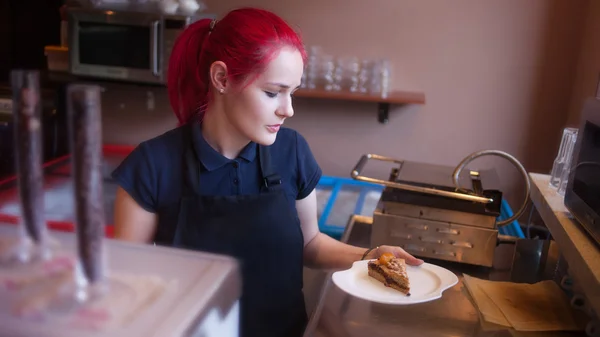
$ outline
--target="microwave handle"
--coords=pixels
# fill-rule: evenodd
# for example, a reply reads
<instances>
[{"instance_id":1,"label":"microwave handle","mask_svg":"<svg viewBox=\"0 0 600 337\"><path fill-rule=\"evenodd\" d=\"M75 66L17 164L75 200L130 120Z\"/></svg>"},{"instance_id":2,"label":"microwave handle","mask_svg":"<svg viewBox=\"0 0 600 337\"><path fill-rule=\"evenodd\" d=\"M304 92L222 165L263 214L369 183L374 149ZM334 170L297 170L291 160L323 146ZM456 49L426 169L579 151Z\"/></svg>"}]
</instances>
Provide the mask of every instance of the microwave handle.
<instances>
[{"instance_id":1,"label":"microwave handle","mask_svg":"<svg viewBox=\"0 0 600 337\"><path fill-rule=\"evenodd\" d=\"M159 25L159 21L154 21L150 23L151 32L150 36L151 58L151 69L154 76L160 76L158 63L159 59L158 50L158 38L159 31L158 29Z\"/></svg>"}]
</instances>

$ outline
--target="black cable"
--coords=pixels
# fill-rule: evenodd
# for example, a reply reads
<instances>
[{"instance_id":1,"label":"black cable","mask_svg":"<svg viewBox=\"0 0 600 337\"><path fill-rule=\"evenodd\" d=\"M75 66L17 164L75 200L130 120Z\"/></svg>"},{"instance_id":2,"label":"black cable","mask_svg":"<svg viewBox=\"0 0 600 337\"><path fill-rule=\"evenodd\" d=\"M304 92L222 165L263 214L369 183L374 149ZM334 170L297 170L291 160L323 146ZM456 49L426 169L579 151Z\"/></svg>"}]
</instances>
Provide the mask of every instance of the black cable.
<instances>
[{"instance_id":1,"label":"black cable","mask_svg":"<svg viewBox=\"0 0 600 337\"><path fill-rule=\"evenodd\" d=\"M532 203L526 227L526 238L529 239L531 238L530 229L532 225L531 223L532 221L533 212L535 207L533 203Z\"/></svg>"},{"instance_id":2,"label":"black cable","mask_svg":"<svg viewBox=\"0 0 600 337\"><path fill-rule=\"evenodd\" d=\"M551 240L552 236L550 232L547 227L543 226L533 225L532 223L532 219L534 208L535 206L532 204L528 218L527 224L526 227L526 237L527 239L531 239L531 231L532 229L540 232L545 232L545 240ZM542 237L538 237L536 238L540 238Z\"/></svg>"}]
</instances>

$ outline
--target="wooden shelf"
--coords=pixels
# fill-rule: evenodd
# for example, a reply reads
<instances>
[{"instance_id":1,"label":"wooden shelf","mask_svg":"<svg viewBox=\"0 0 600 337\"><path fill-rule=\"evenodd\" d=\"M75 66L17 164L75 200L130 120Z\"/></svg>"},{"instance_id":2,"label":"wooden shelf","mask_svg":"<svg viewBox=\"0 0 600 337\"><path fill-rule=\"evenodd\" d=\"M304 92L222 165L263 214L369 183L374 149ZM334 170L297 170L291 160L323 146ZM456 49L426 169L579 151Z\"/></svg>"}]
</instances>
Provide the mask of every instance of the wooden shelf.
<instances>
[{"instance_id":1,"label":"wooden shelf","mask_svg":"<svg viewBox=\"0 0 600 337\"><path fill-rule=\"evenodd\" d=\"M397 91L392 92L385 98L378 95L366 94L343 91L309 90L311 89L299 89L293 94L296 97L337 100L364 102L378 103L378 120L382 123L387 123L389 119L389 111L390 105L415 104L425 104L425 97L424 93L415 92Z\"/></svg>"},{"instance_id":2,"label":"wooden shelf","mask_svg":"<svg viewBox=\"0 0 600 337\"><path fill-rule=\"evenodd\" d=\"M600 313L600 249L577 221L573 219L564 204L564 198L557 193L556 189L549 186L550 175L530 173L531 185L531 199L549 231L559 247L569 266L569 273L580 286L595 312Z\"/></svg>"},{"instance_id":3,"label":"wooden shelf","mask_svg":"<svg viewBox=\"0 0 600 337\"><path fill-rule=\"evenodd\" d=\"M321 89L298 89L294 94L295 97L315 99L322 99L371 103L376 103L378 111L378 122L386 124L389 120L389 110L391 105L418 104L425 104L425 94L420 92L396 91L390 92L388 96L384 98L379 95L356 93L345 91L329 91ZM131 82L123 82L105 79L94 78L90 79L73 75L68 73L49 71L47 75L52 81L63 82L72 82L84 80L90 80L100 84L104 82L114 82L134 85L135 84L146 86L161 86L157 84L147 84Z\"/></svg>"},{"instance_id":4,"label":"wooden shelf","mask_svg":"<svg viewBox=\"0 0 600 337\"><path fill-rule=\"evenodd\" d=\"M299 89L293 94L297 97L318 98L340 100L360 101L378 103L403 104L425 104L425 96L423 93L411 92L405 92L399 91L390 93L387 98L376 95L337 91L339 92L332 91L320 90Z\"/></svg>"}]
</instances>

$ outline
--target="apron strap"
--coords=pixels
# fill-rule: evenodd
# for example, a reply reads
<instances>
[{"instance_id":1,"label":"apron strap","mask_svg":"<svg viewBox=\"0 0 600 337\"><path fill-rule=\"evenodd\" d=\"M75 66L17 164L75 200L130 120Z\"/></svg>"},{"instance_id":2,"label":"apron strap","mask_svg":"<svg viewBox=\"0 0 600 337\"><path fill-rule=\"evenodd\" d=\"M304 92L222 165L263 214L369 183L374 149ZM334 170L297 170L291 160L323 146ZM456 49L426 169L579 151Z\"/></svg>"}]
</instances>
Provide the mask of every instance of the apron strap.
<instances>
[{"instance_id":1,"label":"apron strap","mask_svg":"<svg viewBox=\"0 0 600 337\"><path fill-rule=\"evenodd\" d=\"M271 158L269 150L266 146L259 145L259 157L261 172L262 170L263 182L261 188L265 188L267 190L271 190L274 188L278 188L281 186L282 182L280 175L274 172L271 162Z\"/></svg>"},{"instance_id":2,"label":"apron strap","mask_svg":"<svg viewBox=\"0 0 600 337\"><path fill-rule=\"evenodd\" d=\"M197 122L194 120L185 127L183 134L183 140L185 145L184 156L184 164L183 162L184 171L182 177L182 191L184 196L188 195L200 195L199 186L199 174L200 170L198 164L199 160L196 158L192 134L194 125Z\"/></svg>"}]
</instances>

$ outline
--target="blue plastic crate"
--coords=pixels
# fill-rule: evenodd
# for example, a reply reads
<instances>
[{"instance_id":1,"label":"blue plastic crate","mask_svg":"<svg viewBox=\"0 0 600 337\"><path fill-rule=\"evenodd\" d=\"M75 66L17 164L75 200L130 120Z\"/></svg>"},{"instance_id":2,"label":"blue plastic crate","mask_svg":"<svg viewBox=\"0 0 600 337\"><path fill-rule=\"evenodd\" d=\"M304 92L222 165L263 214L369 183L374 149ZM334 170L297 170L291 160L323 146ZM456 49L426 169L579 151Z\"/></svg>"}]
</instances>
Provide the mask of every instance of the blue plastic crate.
<instances>
[{"instance_id":1,"label":"blue plastic crate","mask_svg":"<svg viewBox=\"0 0 600 337\"><path fill-rule=\"evenodd\" d=\"M516 220L504 226L499 228L499 233L505 235L521 238L526 238L522 230L520 223ZM507 201L503 198L501 206L501 213L498 218L498 222L509 218L513 216L514 214L510 206Z\"/></svg>"},{"instance_id":2,"label":"blue plastic crate","mask_svg":"<svg viewBox=\"0 0 600 337\"><path fill-rule=\"evenodd\" d=\"M353 179L328 176L323 176L317 186L317 190L328 190L329 194L320 213L319 220L319 225L320 231L336 239L340 239L344 231L346 223L352 214L364 214L363 209L367 195L372 192L376 192L380 194L383 191L384 187L380 185L359 181ZM336 206L336 202L339 196L345 192L349 192L355 195L355 203L350 211L345 214L345 220L341 220L335 223L333 219L332 212ZM322 204L324 200L320 200Z\"/></svg>"},{"instance_id":3,"label":"blue plastic crate","mask_svg":"<svg viewBox=\"0 0 600 337\"><path fill-rule=\"evenodd\" d=\"M317 197L320 205L319 224L320 231L336 239L340 239L345 229L346 224L351 215L364 215L371 216L374 209L373 205L366 209L366 200L368 195L380 195L384 188L383 186L376 184L359 181L350 178L346 178L329 176L323 176L317 186L318 195ZM518 221L515 220L511 223L498 229L500 234L512 236L520 238L524 238L524 234ZM346 199L354 203L350 208L343 211L339 215L334 216L335 210L341 197L345 193L352 196ZM503 199L501 207L501 213L498 219L499 221L507 219L514 214L509 204Z\"/></svg>"}]
</instances>

